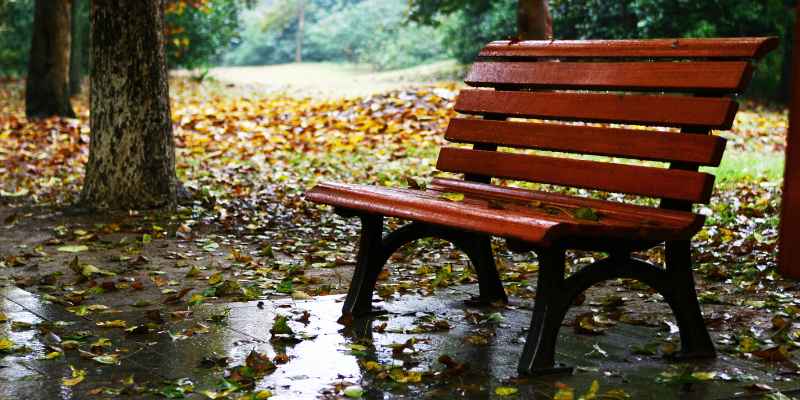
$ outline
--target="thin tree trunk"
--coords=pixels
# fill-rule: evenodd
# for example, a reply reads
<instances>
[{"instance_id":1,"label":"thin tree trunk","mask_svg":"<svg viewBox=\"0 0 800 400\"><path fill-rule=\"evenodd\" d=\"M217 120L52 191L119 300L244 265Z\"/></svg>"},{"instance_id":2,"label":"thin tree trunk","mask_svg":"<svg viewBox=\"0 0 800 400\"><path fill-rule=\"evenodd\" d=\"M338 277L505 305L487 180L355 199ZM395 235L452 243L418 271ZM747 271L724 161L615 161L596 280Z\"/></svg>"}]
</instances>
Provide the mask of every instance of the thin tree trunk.
<instances>
[{"instance_id":1,"label":"thin tree trunk","mask_svg":"<svg viewBox=\"0 0 800 400\"><path fill-rule=\"evenodd\" d=\"M304 30L305 10L305 0L299 0L298 19L298 28L296 36L295 63L299 63L302 62L302 51Z\"/></svg>"},{"instance_id":2,"label":"thin tree trunk","mask_svg":"<svg viewBox=\"0 0 800 400\"><path fill-rule=\"evenodd\" d=\"M171 205L176 202L177 180L175 173L175 155L169 104L168 79L164 49L162 0L141 0L120 2L116 0L94 0L92 6L90 103L91 109L91 135L90 152L80 204L88 208L141 209Z\"/></svg>"},{"instance_id":3,"label":"thin tree trunk","mask_svg":"<svg viewBox=\"0 0 800 400\"><path fill-rule=\"evenodd\" d=\"M81 0L71 0L71 39L70 54L69 79L70 95L76 95L81 93L81 81L83 76L81 68L82 62L83 41L81 35L81 24L82 20L80 11L81 5Z\"/></svg>"},{"instance_id":4,"label":"thin tree trunk","mask_svg":"<svg viewBox=\"0 0 800 400\"><path fill-rule=\"evenodd\" d=\"M790 91L792 75L791 73L793 54L793 46L799 38L794 35L791 22L791 14L792 10L788 8L786 15L786 32L783 41L784 51L782 64L782 68L779 93L777 94L778 100L788 104L791 99L791 95ZM800 23L796 18L794 24Z\"/></svg>"},{"instance_id":5,"label":"thin tree trunk","mask_svg":"<svg viewBox=\"0 0 800 400\"><path fill-rule=\"evenodd\" d=\"M797 243L800 232L800 183L800 43L796 42L800 35L800 5L798 5L795 12L797 18L794 29L795 40L793 52L792 71L792 87L790 108L789 127L787 133L787 141L783 190L781 208L778 263L780 274L785 277L796 279L800 278L800 248Z\"/></svg>"},{"instance_id":6,"label":"thin tree trunk","mask_svg":"<svg viewBox=\"0 0 800 400\"><path fill-rule=\"evenodd\" d=\"M517 15L518 40L538 40L551 39L553 36L552 23L547 0L518 0Z\"/></svg>"},{"instance_id":7,"label":"thin tree trunk","mask_svg":"<svg viewBox=\"0 0 800 400\"><path fill-rule=\"evenodd\" d=\"M69 80L70 28L70 7L69 0L36 0L32 38L26 83L26 116L35 118L52 116L56 115L61 116L74 117L74 112L69 101Z\"/></svg>"}]
</instances>

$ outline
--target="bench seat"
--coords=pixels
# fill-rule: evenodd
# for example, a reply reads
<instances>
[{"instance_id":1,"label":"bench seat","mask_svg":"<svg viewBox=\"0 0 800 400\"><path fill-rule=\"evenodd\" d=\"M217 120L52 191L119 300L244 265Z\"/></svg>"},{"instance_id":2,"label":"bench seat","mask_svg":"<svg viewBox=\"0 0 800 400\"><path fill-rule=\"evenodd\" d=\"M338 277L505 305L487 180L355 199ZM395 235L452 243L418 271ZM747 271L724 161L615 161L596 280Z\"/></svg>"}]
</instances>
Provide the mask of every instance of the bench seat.
<instances>
[{"instance_id":1,"label":"bench seat","mask_svg":"<svg viewBox=\"0 0 800 400\"><path fill-rule=\"evenodd\" d=\"M570 196L546 192L449 179L435 179L427 190L422 190L339 183L321 183L306 194L307 199L346 210L378 214L475 232L547 246L564 239L574 240L589 239L605 240L609 239L661 241L691 238L703 226L704 216L693 213ZM574 210L585 207L593 209L599 216L598 221L573 217ZM442 195L451 192L464 194L464 201L450 201Z\"/></svg>"}]
</instances>

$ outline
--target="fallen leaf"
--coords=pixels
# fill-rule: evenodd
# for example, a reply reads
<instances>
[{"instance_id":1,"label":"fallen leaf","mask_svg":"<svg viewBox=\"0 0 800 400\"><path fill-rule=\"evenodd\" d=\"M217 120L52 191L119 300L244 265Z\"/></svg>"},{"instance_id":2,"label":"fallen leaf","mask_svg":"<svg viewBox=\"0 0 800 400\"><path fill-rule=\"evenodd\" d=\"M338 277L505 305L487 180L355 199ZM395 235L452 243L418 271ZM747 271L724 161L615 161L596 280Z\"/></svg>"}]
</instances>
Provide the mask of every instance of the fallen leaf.
<instances>
[{"instance_id":1,"label":"fallen leaf","mask_svg":"<svg viewBox=\"0 0 800 400\"><path fill-rule=\"evenodd\" d=\"M517 394L519 391L518 389L514 387L500 386L495 388L495 394L499 396L509 396Z\"/></svg>"},{"instance_id":2,"label":"fallen leaf","mask_svg":"<svg viewBox=\"0 0 800 400\"><path fill-rule=\"evenodd\" d=\"M74 253L82 252L87 251L89 250L88 246L84 245L68 245L66 246L62 246L57 248L57 250L61 252Z\"/></svg>"},{"instance_id":3,"label":"fallen leaf","mask_svg":"<svg viewBox=\"0 0 800 400\"><path fill-rule=\"evenodd\" d=\"M86 375L86 370L81 369L77 369L70 365L71 373L71 378L62 378L62 384L66 386L74 386L80 383L85 379Z\"/></svg>"}]
</instances>

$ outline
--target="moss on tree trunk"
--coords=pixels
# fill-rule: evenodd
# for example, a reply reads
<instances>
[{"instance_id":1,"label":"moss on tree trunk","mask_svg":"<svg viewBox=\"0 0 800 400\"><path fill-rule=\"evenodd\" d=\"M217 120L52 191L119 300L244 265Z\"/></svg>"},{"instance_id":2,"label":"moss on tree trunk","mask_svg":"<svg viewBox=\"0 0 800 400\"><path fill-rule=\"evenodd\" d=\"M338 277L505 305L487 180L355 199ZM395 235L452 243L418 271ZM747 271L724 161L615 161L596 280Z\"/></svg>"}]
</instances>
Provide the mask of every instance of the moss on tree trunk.
<instances>
[{"instance_id":1,"label":"moss on tree trunk","mask_svg":"<svg viewBox=\"0 0 800 400\"><path fill-rule=\"evenodd\" d=\"M90 98L91 114L91 134L90 153L80 204L85 207L107 209L141 209L173 205L176 201L177 180L175 173L175 155L171 121L163 31L163 13L161 0L139 0L127 2L112 0L94 0L92 5L91 78Z\"/></svg>"},{"instance_id":2,"label":"moss on tree trunk","mask_svg":"<svg viewBox=\"0 0 800 400\"><path fill-rule=\"evenodd\" d=\"M66 0L37 0L35 4L35 10L30 54L26 84L26 116L36 118L54 116L62 116L75 117L74 112L69 101L69 94L70 24L70 2Z\"/></svg>"}]
</instances>

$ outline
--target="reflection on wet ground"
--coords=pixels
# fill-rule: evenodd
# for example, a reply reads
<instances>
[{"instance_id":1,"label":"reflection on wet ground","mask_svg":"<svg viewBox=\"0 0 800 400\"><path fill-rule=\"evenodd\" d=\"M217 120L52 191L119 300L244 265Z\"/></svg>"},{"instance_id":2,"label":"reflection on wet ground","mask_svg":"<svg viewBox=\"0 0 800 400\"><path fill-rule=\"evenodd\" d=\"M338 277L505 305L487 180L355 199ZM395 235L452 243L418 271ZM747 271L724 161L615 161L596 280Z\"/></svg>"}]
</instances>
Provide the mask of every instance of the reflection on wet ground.
<instances>
[{"instance_id":1,"label":"reflection on wet ground","mask_svg":"<svg viewBox=\"0 0 800 400\"><path fill-rule=\"evenodd\" d=\"M18 288L0 288L0 311L8 320L0 324L0 338L7 337L14 343L14 350L0 359L0 399L54 399L115 398L114 390L134 382L153 391L135 394L128 398L159 398L182 395L186 398L209 398L202 391L218 389L225 372L224 366L209 366L209 361L227 357L227 365L241 364L252 350L270 355L286 354L289 360L256 382L256 390L269 389L276 399L336 398L342 396L341 387L358 384L364 388L364 398L497 398L497 387L514 387L519 393L507 398L551 399L559 388L575 388L576 399L597 380L601 393L618 388L634 399L694 399L761 398L747 389L759 382L788 393L799 386L774 372L774 366L722 355L714 361L690 364L672 363L658 357L635 355L631 348L645 346L659 336L669 335L668 330L620 324L601 336L576 335L570 328L563 328L559 344L558 360L577 367L575 374L524 379L517 378L515 368L530 316L529 307L519 305L500 310L467 308L463 302L470 294L461 288L443 290L433 297L402 296L400 300L383 303L389 314L366 320L355 320L348 328L338 323L341 296L329 296L302 301L256 302L194 306L191 314L161 315L146 310L124 311L104 310L80 317ZM716 379L698 383L674 382L655 384L662 371L691 371L716 372ZM288 316L299 343L272 343L270 331L276 315ZM120 358L117 366L98 363L87 350L102 337L110 339L111 347ZM127 332L121 328L98 328L97 321L124 320L128 328L152 324L149 332ZM81 350L65 350L62 357L45 359L63 340L79 340ZM65 384L62 378L72 378L72 368L86 371L86 379L73 386ZM179 379L186 393L171 389ZM151 322L163 318L156 326Z\"/></svg>"}]
</instances>

